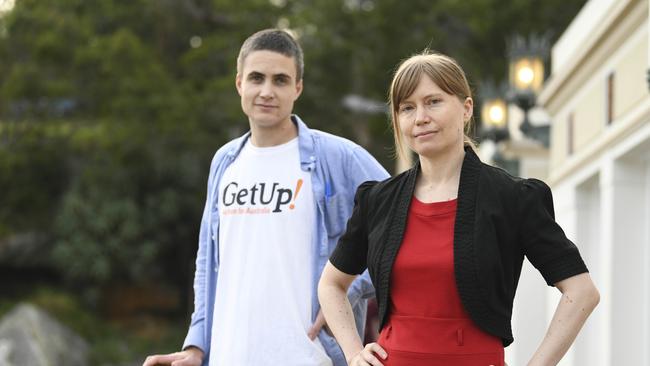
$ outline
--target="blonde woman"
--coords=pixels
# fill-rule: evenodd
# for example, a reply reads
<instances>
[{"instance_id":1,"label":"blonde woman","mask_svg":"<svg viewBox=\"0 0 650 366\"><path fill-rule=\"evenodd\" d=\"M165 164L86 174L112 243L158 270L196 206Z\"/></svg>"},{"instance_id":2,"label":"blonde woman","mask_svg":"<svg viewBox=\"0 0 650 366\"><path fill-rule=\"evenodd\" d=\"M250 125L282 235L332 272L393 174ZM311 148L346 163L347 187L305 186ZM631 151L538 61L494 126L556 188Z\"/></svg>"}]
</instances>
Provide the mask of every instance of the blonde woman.
<instances>
[{"instance_id":1,"label":"blonde woman","mask_svg":"<svg viewBox=\"0 0 650 366\"><path fill-rule=\"evenodd\" d=\"M397 153L416 152L418 160L412 169L382 182L365 182L357 191L354 210L347 227L322 275L319 286L319 298L328 324L342 348L350 365L419 366L504 366L503 348L513 342L511 327L512 304L525 255L549 284L563 293L547 333L528 365L556 365L567 350L599 300L599 294L577 249L555 221L551 191L541 180L518 178L480 161L466 132L472 120L473 100L465 74L457 62L448 56L426 52L407 59L397 69L390 88L389 99ZM355 330L353 314L346 296L348 285L367 268L376 288L381 333L377 342L363 346Z\"/></svg>"}]
</instances>

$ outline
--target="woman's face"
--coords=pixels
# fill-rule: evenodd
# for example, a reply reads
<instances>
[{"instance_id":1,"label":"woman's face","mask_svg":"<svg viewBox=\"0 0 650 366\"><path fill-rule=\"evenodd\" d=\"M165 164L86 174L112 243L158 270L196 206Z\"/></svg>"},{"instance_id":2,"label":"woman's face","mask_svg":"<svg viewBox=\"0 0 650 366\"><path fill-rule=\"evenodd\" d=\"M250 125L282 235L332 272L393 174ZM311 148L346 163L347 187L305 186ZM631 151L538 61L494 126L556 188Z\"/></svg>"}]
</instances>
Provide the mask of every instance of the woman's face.
<instances>
[{"instance_id":1,"label":"woman's face","mask_svg":"<svg viewBox=\"0 0 650 366\"><path fill-rule=\"evenodd\" d=\"M440 154L458 149L462 150L464 137L464 122L471 118L473 110L473 101L469 97L462 101L456 96L446 93L427 76L423 75L413 93L399 104L397 116L400 131L408 147L419 155L425 157L434 157Z\"/></svg>"}]
</instances>

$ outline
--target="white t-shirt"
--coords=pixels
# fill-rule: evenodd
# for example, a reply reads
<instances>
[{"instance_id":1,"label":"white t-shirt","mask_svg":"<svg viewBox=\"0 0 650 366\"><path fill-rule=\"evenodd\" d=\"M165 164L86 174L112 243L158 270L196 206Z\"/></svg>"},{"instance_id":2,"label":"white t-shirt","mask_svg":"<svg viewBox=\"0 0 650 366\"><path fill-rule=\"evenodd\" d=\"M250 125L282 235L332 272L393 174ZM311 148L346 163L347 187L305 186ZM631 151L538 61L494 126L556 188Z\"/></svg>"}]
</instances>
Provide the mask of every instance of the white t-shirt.
<instances>
[{"instance_id":1,"label":"white t-shirt","mask_svg":"<svg viewBox=\"0 0 650 366\"><path fill-rule=\"evenodd\" d=\"M307 366L312 365L322 366L333 365L317 337L313 342L306 334L312 323L312 275L314 263L312 244L315 221L315 209L310 174L300 169L298 137L289 142L278 146L261 148L254 146L248 141L236 159L226 170L219 186L219 253L220 263L216 292L210 359L210 366L283 365Z\"/></svg>"}]
</instances>

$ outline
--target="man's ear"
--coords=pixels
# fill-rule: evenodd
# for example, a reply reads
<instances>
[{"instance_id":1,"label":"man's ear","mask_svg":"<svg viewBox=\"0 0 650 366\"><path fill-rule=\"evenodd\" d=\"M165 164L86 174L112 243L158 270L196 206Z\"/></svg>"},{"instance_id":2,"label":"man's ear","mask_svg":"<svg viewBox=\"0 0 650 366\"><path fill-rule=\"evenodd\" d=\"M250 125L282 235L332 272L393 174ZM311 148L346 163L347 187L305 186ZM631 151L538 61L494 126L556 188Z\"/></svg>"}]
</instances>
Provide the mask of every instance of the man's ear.
<instances>
[{"instance_id":1,"label":"man's ear","mask_svg":"<svg viewBox=\"0 0 650 366\"><path fill-rule=\"evenodd\" d=\"M296 84L296 101L301 94L303 90L303 79L301 78Z\"/></svg>"},{"instance_id":2,"label":"man's ear","mask_svg":"<svg viewBox=\"0 0 650 366\"><path fill-rule=\"evenodd\" d=\"M241 96L242 92L241 91L242 78L240 73L238 72L236 75L235 81L236 87L237 90L239 95Z\"/></svg>"}]
</instances>

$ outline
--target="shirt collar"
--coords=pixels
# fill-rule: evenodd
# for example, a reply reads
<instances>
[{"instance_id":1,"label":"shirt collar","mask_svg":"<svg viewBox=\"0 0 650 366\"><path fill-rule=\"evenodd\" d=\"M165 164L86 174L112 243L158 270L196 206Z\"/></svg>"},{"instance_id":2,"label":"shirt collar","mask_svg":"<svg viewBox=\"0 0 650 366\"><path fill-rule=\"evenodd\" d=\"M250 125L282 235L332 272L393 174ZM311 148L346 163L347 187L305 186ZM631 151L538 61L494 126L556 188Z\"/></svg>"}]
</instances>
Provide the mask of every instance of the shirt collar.
<instances>
[{"instance_id":1,"label":"shirt collar","mask_svg":"<svg viewBox=\"0 0 650 366\"><path fill-rule=\"evenodd\" d=\"M301 167L306 168L313 167L317 159L314 146L314 137L313 133L300 118L300 117L294 114L295 115L291 115L291 121L297 126L298 134L299 151L301 164ZM242 136L236 139L233 146L227 154L231 159L235 159L239 154L251 135L251 131L250 130Z\"/></svg>"}]
</instances>

